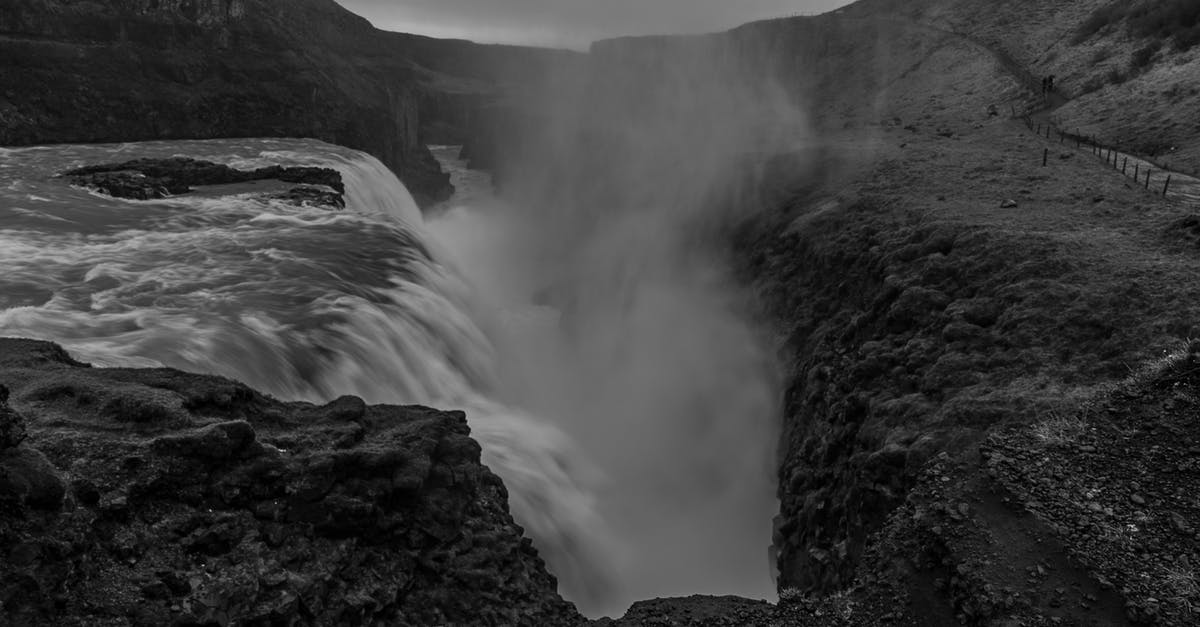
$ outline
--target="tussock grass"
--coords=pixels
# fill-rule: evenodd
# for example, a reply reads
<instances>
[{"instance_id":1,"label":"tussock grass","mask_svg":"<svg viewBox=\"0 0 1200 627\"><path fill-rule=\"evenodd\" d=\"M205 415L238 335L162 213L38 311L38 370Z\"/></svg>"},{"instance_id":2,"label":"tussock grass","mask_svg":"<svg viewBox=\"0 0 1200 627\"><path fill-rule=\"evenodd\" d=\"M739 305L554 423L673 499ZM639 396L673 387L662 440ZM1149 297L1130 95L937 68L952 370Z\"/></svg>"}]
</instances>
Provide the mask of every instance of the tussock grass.
<instances>
[{"instance_id":1,"label":"tussock grass","mask_svg":"<svg viewBox=\"0 0 1200 627\"><path fill-rule=\"evenodd\" d=\"M1167 353L1163 356L1148 363L1133 372L1123 384L1123 389L1130 390L1142 388L1167 378L1176 378L1194 372L1200 368L1200 339L1188 339L1185 344L1178 349Z\"/></svg>"},{"instance_id":2,"label":"tussock grass","mask_svg":"<svg viewBox=\"0 0 1200 627\"><path fill-rule=\"evenodd\" d=\"M1043 419L1034 424L1030 431L1036 440L1046 446L1066 446L1074 444L1080 440L1086 430L1086 422L1082 417L1065 415L1055 412L1051 412Z\"/></svg>"},{"instance_id":3,"label":"tussock grass","mask_svg":"<svg viewBox=\"0 0 1200 627\"><path fill-rule=\"evenodd\" d=\"M1162 578L1162 588L1165 594L1170 594L1169 599L1184 608L1189 615L1194 615L1196 611L1196 605L1200 600L1200 586L1195 569L1186 563L1180 563L1164 568Z\"/></svg>"}]
</instances>

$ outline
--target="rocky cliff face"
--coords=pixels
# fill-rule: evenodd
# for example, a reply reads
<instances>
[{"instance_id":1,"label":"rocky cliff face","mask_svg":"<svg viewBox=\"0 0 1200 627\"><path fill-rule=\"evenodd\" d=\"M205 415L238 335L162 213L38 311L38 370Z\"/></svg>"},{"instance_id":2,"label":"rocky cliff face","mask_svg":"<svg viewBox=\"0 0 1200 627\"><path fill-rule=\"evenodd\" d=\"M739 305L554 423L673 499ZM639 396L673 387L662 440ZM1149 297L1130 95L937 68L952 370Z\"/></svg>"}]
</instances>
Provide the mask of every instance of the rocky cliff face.
<instances>
[{"instance_id":1,"label":"rocky cliff face","mask_svg":"<svg viewBox=\"0 0 1200 627\"><path fill-rule=\"evenodd\" d=\"M770 174L769 166L733 195L728 215L744 219L734 255L780 331L789 368L779 470L780 513L775 534L783 608L818 607L832 599L850 600L827 617L786 624L987 624L1016 616L1068 624L1127 620L1120 580L1136 580L1133 569L1115 575L1093 567L1104 543L1071 554L1072 530L1094 525L1065 504L1048 527L1028 511L980 468L980 442L1001 429L1019 430L1026 440L1044 441L1057 415L1081 413L1091 419L1091 405L1081 404L1137 364L1191 335L1194 305L1178 294L1195 264L1195 252L1170 241L1191 211L1132 189L1068 149L1026 136L991 104L1036 105L1022 57L991 46L989 39L904 15L847 12L846 16L766 22L708 38L639 38L599 44L591 62L645 73L662 72L667 54L704 46L745 75L778 84L796 107L811 113L812 143L831 150ZM511 167L512 157L531 154L503 133L538 126L537 108L499 114L498 142L473 148L470 156ZM579 158L585 179L604 192L615 185L596 163L630 158L620 140L587 144L607 156ZM963 2L999 32L1013 28L1012 11ZM601 81L611 94L628 93L629 110L651 110L654 98ZM553 182L571 181L572 165L558 162ZM1020 458L1034 460L1059 454L1035 447ZM1094 2L1056 4L1051 13L1085 8ZM1141 480L1097 473L1098 484ZM1059 491L1054 498L1069 502L1081 492ZM1173 554L1152 549L1155 565ZM1038 477L1047 486L1063 479Z\"/></svg>"},{"instance_id":2,"label":"rocky cliff face","mask_svg":"<svg viewBox=\"0 0 1200 627\"><path fill-rule=\"evenodd\" d=\"M396 171L422 205L448 196L449 181L423 144L422 116L453 125L463 116L433 114L445 104L447 90L479 95L494 89L498 81L518 81L537 69L538 52L506 47L491 47L382 32L329 0L302 0L284 5L264 0L106 0L84 3L55 0L13 0L0 7L0 145L254 136L308 136L366 151ZM445 72L452 72L471 81L450 80Z\"/></svg>"},{"instance_id":3,"label":"rocky cliff face","mask_svg":"<svg viewBox=\"0 0 1200 627\"><path fill-rule=\"evenodd\" d=\"M74 361L58 346L41 341L0 339L0 556L0 613L12 624L96 625L101 624L445 624L566 625L580 621L572 606L556 595L555 581L507 512L507 494L500 480L484 467L462 414L415 407L366 406L361 399L346 396L324 406L278 402L230 380L169 370L94 369Z\"/></svg>"}]
</instances>

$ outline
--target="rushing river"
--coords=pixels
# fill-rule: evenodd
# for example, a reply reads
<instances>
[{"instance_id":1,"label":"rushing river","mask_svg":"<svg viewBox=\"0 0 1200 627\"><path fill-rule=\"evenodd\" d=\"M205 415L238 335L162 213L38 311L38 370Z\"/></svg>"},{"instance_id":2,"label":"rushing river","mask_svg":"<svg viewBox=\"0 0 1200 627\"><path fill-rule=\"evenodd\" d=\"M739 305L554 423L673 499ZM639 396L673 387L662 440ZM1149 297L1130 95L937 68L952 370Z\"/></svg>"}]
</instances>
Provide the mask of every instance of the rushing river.
<instances>
[{"instance_id":1,"label":"rushing river","mask_svg":"<svg viewBox=\"0 0 1200 627\"><path fill-rule=\"evenodd\" d=\"M80 359L104 366L165 366L232 377L283 399L322 402L349 393L373 403L421 404L465 411L488 464L508 485L514 517L524 525L562 584L562 592L590 614L621 612L634 599L694 592L770 595L767 549L773 505L768 467L775 393L755 339L720 308L698 309L686 286L654 284L623 302L619 324L591 325L606 308L571 313L545 303L533 267L514 262L523 235L502 220L504 208L492 195L486 175L467 171L449 147L434 150L451 171L460 193L424 218L397 177L369 155L315 141L254 139L0 149L0 335L56 340ZM212 160L243 169L274 164L335 167L346 181L346 211L300 207L248 193L230 195L211 190L157 201L124 201L70 186L54 174L82 165L178 155ZM711 346L718 346L723 364L710 364Z\"/></svg>"}]
</instances>

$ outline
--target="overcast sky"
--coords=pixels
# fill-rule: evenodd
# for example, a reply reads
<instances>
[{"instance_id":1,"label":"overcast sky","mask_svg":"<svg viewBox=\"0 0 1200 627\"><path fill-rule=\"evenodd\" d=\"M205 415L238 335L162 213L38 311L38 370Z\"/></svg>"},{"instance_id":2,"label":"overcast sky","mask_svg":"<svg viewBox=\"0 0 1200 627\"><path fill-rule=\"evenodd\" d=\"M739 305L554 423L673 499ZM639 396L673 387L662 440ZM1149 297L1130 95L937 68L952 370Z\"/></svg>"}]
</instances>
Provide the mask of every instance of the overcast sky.
<instances>
[{"instance_id":1,"label":"overcast sky","mask_svg":"<svg viewBox=\"0 0 1200 627\"><path fill-rule=\"evenodd\" d=\"M592 40L625 35L708 32L727 29L749 21L797 13L818 13L848 4L851 0L337 0L345 7L367 18L381 29L479 41L585 48Z\"/></svg>"}]
</instances>

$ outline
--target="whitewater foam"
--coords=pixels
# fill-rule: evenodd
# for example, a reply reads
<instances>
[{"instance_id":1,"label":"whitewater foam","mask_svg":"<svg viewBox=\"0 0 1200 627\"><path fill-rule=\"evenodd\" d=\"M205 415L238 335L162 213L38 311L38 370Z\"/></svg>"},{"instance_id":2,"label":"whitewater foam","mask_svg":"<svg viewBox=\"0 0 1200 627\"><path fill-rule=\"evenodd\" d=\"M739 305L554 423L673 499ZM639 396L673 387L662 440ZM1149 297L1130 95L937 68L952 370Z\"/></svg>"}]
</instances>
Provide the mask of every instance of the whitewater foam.
<instances>
[{"instance_id":1,"label":"whitewater foam","mask_svg":"<svg viewBox=\"0 0 1200 627\"><path fill-rule=\"evenodd\" d=\"M107 366L166 366L233 377L281 398L322 402L353 393L372 403L422 404L465 411L488 464L508 485L514 517L526 528L571 597L595 596L607 588L609 547L591 490L596 477L567 437L552 424L491 397L498 377L494 348L467 308L470 288L427 250L419 209L402 183L373 156L315 141L270 139L42 147L0 151L0 165L17 181L0 194L0 294L0 334L58 341L80 359ZM80 165L117 161L134 157L197 157L245 168L276 164L333 167L341 173L347 189L345 212L299 207L246 195L126 201L71 187L53 174ZM40 197L38 213L18 207L31 194Z\"/></svg>"}]
</instances>

